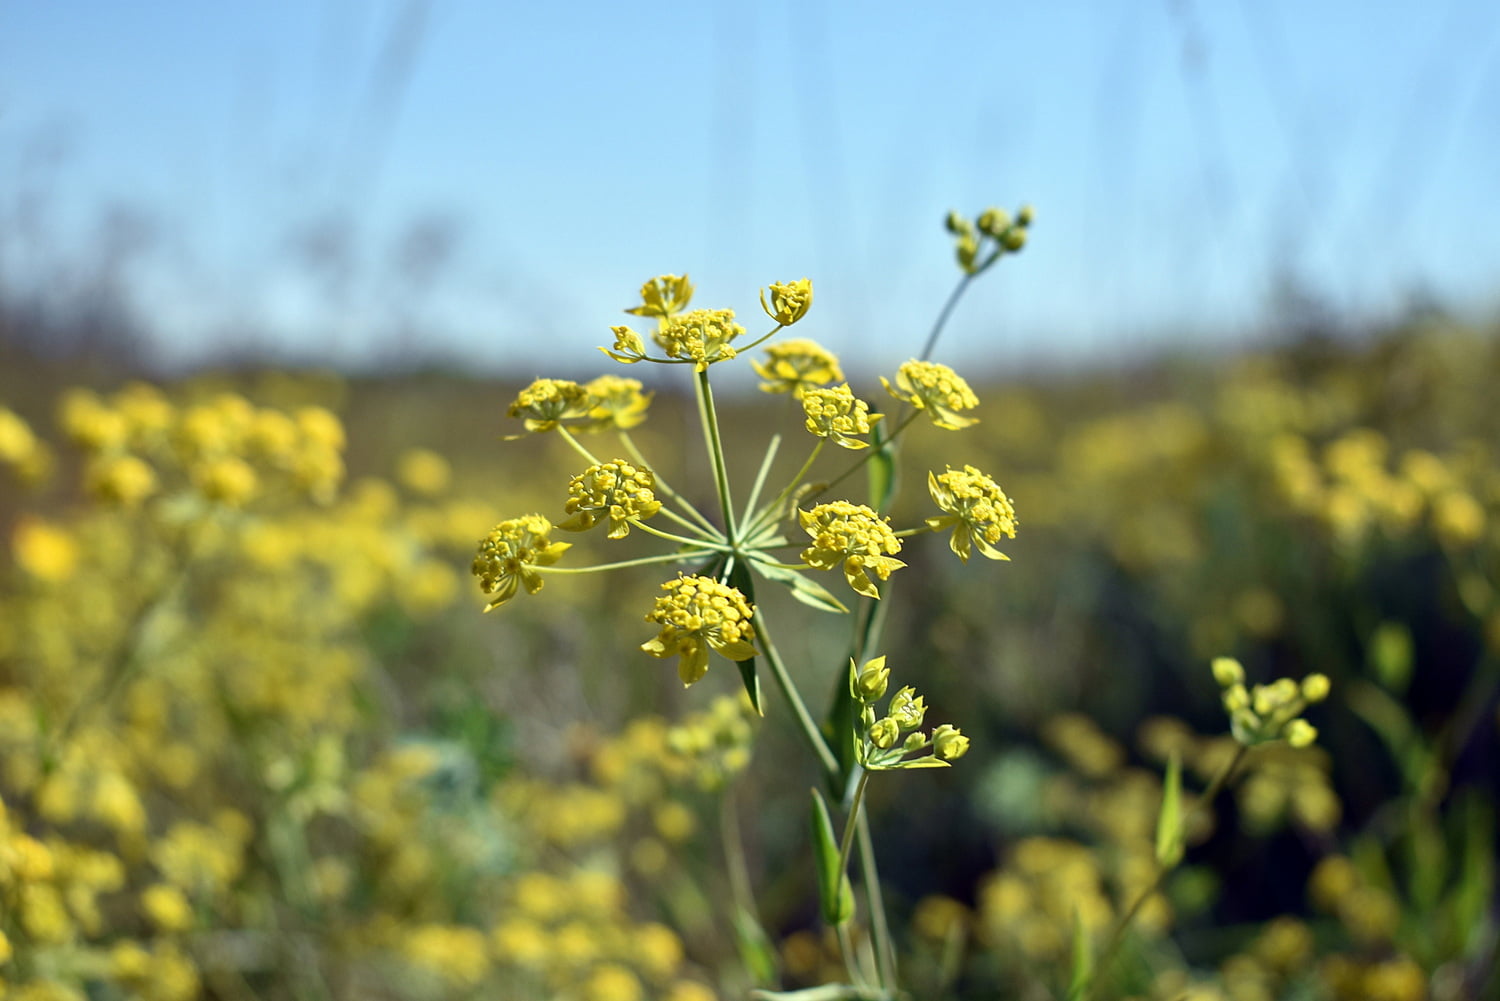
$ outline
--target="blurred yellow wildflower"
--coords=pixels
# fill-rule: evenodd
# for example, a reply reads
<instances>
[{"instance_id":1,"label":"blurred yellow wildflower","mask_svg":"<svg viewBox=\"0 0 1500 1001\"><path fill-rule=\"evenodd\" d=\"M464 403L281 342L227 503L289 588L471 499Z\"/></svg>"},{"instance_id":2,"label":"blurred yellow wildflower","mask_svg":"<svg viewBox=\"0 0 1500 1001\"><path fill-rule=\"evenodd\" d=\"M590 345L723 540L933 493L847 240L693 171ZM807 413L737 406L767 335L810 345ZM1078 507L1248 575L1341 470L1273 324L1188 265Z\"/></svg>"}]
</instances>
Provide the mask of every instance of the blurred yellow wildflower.
<instances>
[{"instance_id":1,"label":"blurred yellow wildflower","mask_svg":"<svg viewBox=\"0 0 1500 1001\"><path fill-rule=\"evenodd\" d=\"M628 314L666 319L682 311L690 302L694 289L687 275L662 275L647 281L640 289L642 304L625 310Z\"/></svg>"},{"instance_id":2,"label":"blurred yellow wildflower","mask_svg":"<svg viewBox=\"0 0 1500 1001\"><path fill-rule=\"evenodd\" d=\"M643 391L641 381L612 375L603 375L585 384L585 388L594 402L589 413L591 420L588 430L616 429L625 430L637 426L645 420L652 394Z\"/></svg>"},{"instance_id":3,"label":"blurred yellow wildflower","mask_svg":"<svg viewBox=\"0 0 1500 1001\"><path fill-rule=\"evenodd\" d=\"M947 366L931 362L912 360L900 365L894 386L882 376L882 383L893 397L928 412L935 425L943 429L957 430L977 424L977 419L963 416L958 412L972 409L978 405L978 400L966 381Z\"/></svg>"},{"instance_id":4,"label":"blurred yellow wildflower","mask_svg":"<svg viewBox=\"0 0 1500 1001\"><path fill-rule=\"evenodd\" d=\"M867 574L874 572L880 580L887 580L893 571L907 565L893 556L901 550L901 543L885 520L869 507L845 501L835 501L818 505L810 510L798 512L799 522L813 541L801 554L801 561L817 569L828 570L841 565L847 582L856 592L874 598L880 597L878 590Z\"/></svg>"},{"instance_id":5,"label":"blurred yellow wildflower","mask_svg":"<svg viewBox=\"0 0 1500 1001\"><path fill-rule=\"evenodd\" d=\"M685 685L691 685L706 674L710 649L732 660L746 660L754 656L754 631L750 621L753 611L741 591L709 578L695 575L679 577L660 586L668 594L658 597L646 620L663 626L658 636L641 645L642 650L658 658L679 657L679 676Z\"/></svg>"},{"instance_id":6,"label":"blurred yellow wildflower","mask_svg":"<svg viewBox=\"0 0 1500 1001\"><path fill-rule=\"evenodd\" d=\"M12 534L12 549L16 565L34 578L50 583L61 583L71 577L78 561L78 546L72 535L59 525L31 516L22 516L17 521Z\"/></svg>"},{"instance_id":7,"label":"blurred yellow wildflower","mask_svg":"<svg viewBox=\"0 0 1500 1001\"><path fill-rule=\"evenodd\" d=\"M938 476L929 471L929 492L934 502L946 514L927 518L927 524L935 530L941 531L951 526L950 548L964 563L969 560L972 545L977 545L983 555L992 560L1009 560L1008 556L993 547L1002 537L1014 538L1016 533L1015 511L1011 501L993 479L972 466L966 465L961 471L951 469Z\"/></svg>"},{"instance_id":8,"label":"blurred yellow wildflower","mask_svg":"<svg viewBox=\"0 0 1500 1001\"><path fill-rule=\"evenodd\" d=\"M90 465L87 478L89 489L102 500L128 508L134 508L157 490L157 477L151 466L141 459L132 455L119 455L108 458L101 458Z\"/></svg>"},{"instance_id":9,"label":"blurred yellow wildflower","mask_svg":"<svg viewBox=\"0 0 1500 1001\"><path fill-rule=\"evenodd\" d=\"M763 380L759 389L771 393L790 392L800 397L808 388L842 380L844 376L836 357L816 342L806 339L792 339L768 345L765 349L767 360L763 363L752 358L751 366Z\"/></svg>"}]
</instances>

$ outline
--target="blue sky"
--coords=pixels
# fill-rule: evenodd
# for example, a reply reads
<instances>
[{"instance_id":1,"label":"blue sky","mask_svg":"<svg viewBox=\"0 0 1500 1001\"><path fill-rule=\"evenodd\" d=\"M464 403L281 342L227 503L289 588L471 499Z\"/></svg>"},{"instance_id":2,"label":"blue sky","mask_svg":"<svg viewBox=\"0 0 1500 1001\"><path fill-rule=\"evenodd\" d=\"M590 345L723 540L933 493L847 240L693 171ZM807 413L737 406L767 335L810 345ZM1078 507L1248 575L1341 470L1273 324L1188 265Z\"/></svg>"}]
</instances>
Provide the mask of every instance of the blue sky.
<instances>
[{"instance_id":1,"label":"blue sky","mask_svg":"<svg viewBox=\"0 0 1500 1001\"><path fill-rule=\"evenodd\" d=\"M1033 203L1038 214L1030 246L974 288L938 357L1006 366L1124 355L1162 343L1237 343L1263 321L1277 276L1288 273L1345 312L1378 316L1396 311L1419 289L1478 313L1500 306L1500 5L1479 0L1432 4L1246 0L1066 3L854 3L509 5L466 0L317 0L226 3L0 0L0 283L64 290L112 261L137 310L175 358L190 359L227 340L357 363L412 343L488 369L587 375L642 279L687 270L698 284L698 304L753 311L759 285L809 275L818 293L806 334L882 368L912 352L957 275L941 220L946 211Z\"/></svg>"}]
</instances>

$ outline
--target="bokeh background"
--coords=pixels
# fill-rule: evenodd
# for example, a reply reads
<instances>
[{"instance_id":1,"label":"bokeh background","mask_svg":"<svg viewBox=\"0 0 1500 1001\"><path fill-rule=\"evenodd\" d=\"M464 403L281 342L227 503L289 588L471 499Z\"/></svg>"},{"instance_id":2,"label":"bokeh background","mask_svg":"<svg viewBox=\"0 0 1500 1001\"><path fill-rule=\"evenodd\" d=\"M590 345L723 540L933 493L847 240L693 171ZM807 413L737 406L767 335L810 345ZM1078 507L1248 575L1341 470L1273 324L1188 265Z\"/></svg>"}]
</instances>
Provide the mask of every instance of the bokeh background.
<instances>
[{"instance_id":1,"label":"bokeh background","mask_svg":"<svg viewBox=\"0 0 1500 1001\"><path fill-rule=\"evenodd\" d=\"M1500 12L1493 4L1163 3L572 6L549 11L443 0L207 5L0 2L0 985L19 998L543 998L582 1001L742 998L753 984L803 987L847 976L817 918L805 805L819 775L774 691L764 721L744 715L727 662L685 692L670 666L638 652L658 572L563 578L488 615L469 569L477 540L500 519L561 509L579 458L553 434L526 436L505 410L533 377L638 376L656 396L635 440L670 482L713 509L687 383L598 354L649 276L689 272L699 307L733 306L757 335L759 287L808 275L817 298L795 331L836 351L857 394L890 410L877 378L914 355L959 277L945 214L1035 205L1029 242L967 288L937 350L978 392L977 426L959 433L917 425L902 450L896 522L930 516L925 473L971 463L994 475L1018 510L1010 563L958 562L939 538L910 540L886 592L890 666L974 742L952 771L885 776L870 789L872 824L909 987L930 998L1063 997L1077 921L1098 946L1155 875L1153 838L1168 759L1179 756L1191 798L1233 752L1209 659L1237 656L1254 681L1327 673L1335 695L1312 711L1314 748L1263 747L1191 831L1186 861L1142 911L1095 997L1209 1001L1497 998L1494 805L1500 786L1500 418L1496 418ZM736 485L748 484L771 431L785 440L775 475L791 475L805 453L801 413L739 362L714 367ZM841 677L849 624L768 595L779 644L818 714ZM573 536L572 566L651 549Z\"/></svg>"}]
</instances>

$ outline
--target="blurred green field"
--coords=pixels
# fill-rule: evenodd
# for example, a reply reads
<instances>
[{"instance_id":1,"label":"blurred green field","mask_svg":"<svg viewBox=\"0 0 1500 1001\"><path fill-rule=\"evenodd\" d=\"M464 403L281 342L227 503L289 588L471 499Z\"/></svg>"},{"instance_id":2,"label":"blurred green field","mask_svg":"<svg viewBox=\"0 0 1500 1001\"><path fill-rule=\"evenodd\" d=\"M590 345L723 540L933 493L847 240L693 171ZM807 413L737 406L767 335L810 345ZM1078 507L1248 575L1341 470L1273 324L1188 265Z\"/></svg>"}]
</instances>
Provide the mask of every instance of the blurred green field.
<instances>
[{"instance_id":1,"label":"blurred green field","mask_svg":"<svg viewBox=\"0 0 1500 1001\"><path fill-rule=\"evenodd\" d=\"M685 691L671 665L639 651L664 568L548 580L490 614L469 569L477 540L499 520L537 511L557 521L580 459L555 435L522 433L505 409L533 372L504 385L437 374L358 379L299 372L233 371L146 387L82 365L54 365L11 353L0 371L0 978L13 998L547 998L616 1001L740 998L755 984L802 988L842 977L808 863L807 791L821 779L774 689L763 720L745 712L728 662ZM919 686L935 719L960 725L973 746L954 768L871 783L872 826L907 983L917 998L1055 998L1066 994L1076 921L1099 940L1155 874L1155 831L1167 759L1180 754L1190 797L1233 749L1210 659L1238 657L1254 682L1326 673L1334 694L1309 712L1317 744L1255 748L1236 784L1189 833L1186 862L1150 901L1094 996L1161 1000L1498 998L1494 807L1500 788L1500 419L1497 333L1432 318L1352 341L1310 338L1225 359L1164 361L1108 373L975 383L980 424L957 433L916 424L902 450L895 524L918 524L932 512L926 472L972 464L992 474L1014 503L1020 528L1004 563L956 560L941 539L912 539L882 592L892 679ZM776 475L791 475L806 455L800 409L756 391L748 367L720 391L733 479L748 482L773 431L786 439ZM781 651L820 717L847 670L848 623L768 594ZM703 510L715 509L691 399L662 386L636 439L657 470ZM637 533L608 547L599 533L571 537L570 566L655 552ZM725 850L758 889L759 921L736 920ZM833 478L848 456L825 456L812 477ZM878 408L890 401L874 381L853 388Z\"/></svg>"}]
</instances>

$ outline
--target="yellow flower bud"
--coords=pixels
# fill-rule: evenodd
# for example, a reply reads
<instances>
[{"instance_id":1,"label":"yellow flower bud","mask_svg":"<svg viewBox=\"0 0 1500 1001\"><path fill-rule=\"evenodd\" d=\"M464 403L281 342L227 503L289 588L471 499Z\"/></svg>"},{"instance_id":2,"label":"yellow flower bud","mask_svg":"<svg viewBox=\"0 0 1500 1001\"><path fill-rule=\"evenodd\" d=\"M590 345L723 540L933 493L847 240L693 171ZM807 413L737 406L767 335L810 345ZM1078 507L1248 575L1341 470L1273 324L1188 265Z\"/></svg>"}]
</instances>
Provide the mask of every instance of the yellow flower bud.
<instances>
[{"instance_id":1,"label":"yellow flower bud","mask_svg":"<svg viewBox=\"0 0 1500 1001\"><path fill-rule=\"evenodd\" d=\"M1243 667L1236 659L1228 657L1217 657L1212 661L1211 669L1215 679L1220 686L1226 688L1235 685L1242 685L1245 679Z\"/></svg>"},{"instance_id":2,"label":"yellow flower bud","mask_svg":"<svg viewBox=\"0 0 1500 1001\"><path fill-rule=\"evenodd\" d=\"M941 724L934 732L932 738L934 753L939 759L947 761L955 760L965 754L969 746L969 738L963 735L959 729L949 724Z\"/></svg>"},{"instance_id":3,"label":"yellow flower bud","mask_svg":"<svg viewBox=\"0 0 1500 1001\"><path fill-rule=\"evenodd\" d=\"M770 304L767 303L766 289L761 291L760 299L764 312L782 326L790 326L805 316L812 302L813 292L810 280L805 278L791 283L774 283L769 286Z\"/></svg>"},{"instance_id":4,"label":"yellow flower bud","mask_svg":"<svg viewBox=\"0 0 1500 1001\"><path fill-rule=\"evenodd\" d=\"M878 721L870 728L869 739L876 747L883 750L894 746L900 734L900 727L895 719L887 717Z\"/></svg>"},{"instance_id":5,"label":"yellow flower bud","mask_svg":"<svg viewBox=\"0 0 1500 1001\"><path fill-rule=\"evenodd\" d=\"M1317 736L1317 729L1303 719L1298 718L1291 720L1284 728L1282 734L1292 748L1304 748L1313 744Z\"/></svg>"},{"instance_id":6,"label":"yellow flower bud","mask_svg":"<svg viewBox=\"0 0 1500 1001\"><path fill-rule=\"evenodd\" d=\"M884 695L888 684L889 670L885 665L886 658L883 656L869 661L857 676L855 695L861 702L868 703L876 701Z\"/></svg>"},{"instance_id":7,"label":"yellow flower bud","mask_svg":"<svg viewBox=\"0 0 1500 1001\"><path fill-rule=\"evenodd\" d=\"M1301 690L1302 698L1309 703L1317 703L1326 699L1331 689L1331 684L1326 674L1316 673L1305 678L1302 683Z\"/></svg>"}]
</instances>

